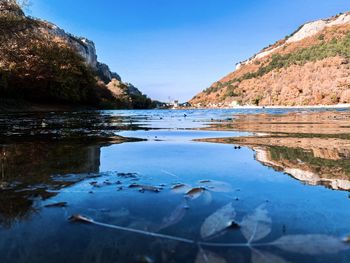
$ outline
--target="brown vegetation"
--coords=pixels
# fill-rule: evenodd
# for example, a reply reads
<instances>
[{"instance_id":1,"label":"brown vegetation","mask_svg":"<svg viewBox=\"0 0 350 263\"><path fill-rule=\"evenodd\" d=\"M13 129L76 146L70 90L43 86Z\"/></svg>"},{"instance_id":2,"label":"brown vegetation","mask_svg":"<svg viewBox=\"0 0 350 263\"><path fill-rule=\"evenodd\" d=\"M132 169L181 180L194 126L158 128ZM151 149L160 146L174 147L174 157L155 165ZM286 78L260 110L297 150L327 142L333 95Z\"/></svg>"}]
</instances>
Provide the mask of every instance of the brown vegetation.
<instances>
[{"instance_id":1,"label":"brown vegetation","mask_svg":"<svg viewBox=\"0 0 350 263\"><path fill-rule=\"evenodd\" d=\"M104 108L137 108L148 107L152 106L152 101L142 94L129 102L131 95L126 99L116 97L100 79L96 71L90 67L72 44L64 37L50 33L48 23L26 17L15 1L3 1L0 5L0 91L2 102L13 101L29 101L33 103L59 103L75 105L83 105ZM140 104L141 99L147 103Z\"/></svg>"},{"instance_id":2,"label":"brown vegetation","mask_svg":"<svg viewBox=\"0 0 350 263\"><path fill-rule=\"evenodd\" d=\"M262 106L271 105L296 106L301 105L332 105L342 103L350 103L350 23L327 27L320 32L296 42L287 43L286 39L277 42L261 52L271 51L268 55L255 57L249 61L242 64L240 68L226 76L193 98L190 102L195 106L228 106L234 101L242 105L258 105Z\"/></svg>"}]
</instances>

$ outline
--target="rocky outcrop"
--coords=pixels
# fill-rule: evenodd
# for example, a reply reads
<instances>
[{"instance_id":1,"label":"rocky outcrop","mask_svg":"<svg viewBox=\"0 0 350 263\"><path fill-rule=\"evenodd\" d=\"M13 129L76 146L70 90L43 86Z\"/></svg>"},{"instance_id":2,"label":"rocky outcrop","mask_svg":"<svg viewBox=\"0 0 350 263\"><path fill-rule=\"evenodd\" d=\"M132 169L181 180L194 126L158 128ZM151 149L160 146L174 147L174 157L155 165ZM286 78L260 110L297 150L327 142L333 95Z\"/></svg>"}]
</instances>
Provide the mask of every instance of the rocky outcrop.
<instances>
[{"instance_id":1,"label":"rocky outcrop","mask_svg":"<svg viewBox=\"0 0 350 263\"><path fill-rule=\"evenodd\" d=\"M337 26L341 25L345 25L350 23L350 13L345 13L347 14L342 14L333 18L325 20L320 20L308 23L304 25L297 31L289 37L286 39L286 43L291 43L300 41L308 37L314 36L322 31L327 27Z\"/></svg>"},{"instance_id":2,"label":"rocky outcrop","mask_svg":"<svg viewBox=\"0 0 350 263\"><path fill-rule=\"evenodd\" d=\"M45 33L53 35L57 38L61 39L67 42L71 46L75 48L81 57L83 57L85 61L90 67L96 71L101 80L107 84L114 78L120 80L121 80L120 76L116 73L111 71L108 65L105 64L98 61L97 56L96 48L94 42L86 38L73 36L72 34L67 33L56 25L46 21L41 21L41 25L40 30Z\"/></svg>"},{"instance_id":3,"label":"rocky outcrop","mask_svg":"<svg viewBox=\"0 0 350 263\"><path fill-rule=\"evenodd\" d=\"M98 62L96 48L94 42L84 37L78 37L68 33L56 25L50 22L37 19L38 25L37 30L39 34L48 34L52 36L59 41L65 41L68 45L72 47L77 51L80 56L84 58L86 64L96 71L99 76L106 84L110 82L113 78L121 80L120 76L116 73L111 71L107 64ZM25 17L24 13L15 2L14 0L2 0L0 3L0 11L2 15L11 15L17 17Z\"/></svg>"},{"instance_id":4,"label":"rocky outcrop","mask_svg":"<svg viewBox=\"0 0 350 263\"><path fill-rule=\"evenodd\" d=\"M40 28L39 28L42 32L43 33L47 33L52 35L59 39L66 41L70 46L74 47L77 51L84 59L88 65L94 69L97 69L97 57L96 50L94 42L85 38L81 37L77 37L65 32L65 31L54 24L46 21L40 21Z\"/></svg>"},{"instance_id":5,"label":"rocky outcrop","mask_svg":"<svg viewBox=\"0 0 350 263\"><path fill-rule=\"evenodd\" d=\"M107 86L109 90L111 90L114 95L117 96L143 96L143 94L135 87L132 84L128 83L123 83L120 79L114 78L109 82L109 83Z\"/></svg>"},{"instance_id":6,"label":"rocky outcrop","mask_svg":"<svg viewBox=\"0 0 350 263\"><path fill-rule=\"evenodd\" d=\"M345 104L350 103L350 12L327 19L308 23L300 27L296 32L266 48L246 61L241 62L236 65L236 70L213 84L207 89L195 96L190 102L193 106L202 107L230 107L238 105L253 105L266 106L271 105L292 106Z\"/></svg>"},{"instance_id":7,"label":"rocky outcrop","mask_svg":"<svg viewBox=\"0 0 350 263\"><path fill-rule=\"evenodd\" d=\"M125 83L127 87L129 95L130 94L136 96L141 96L142 94L133 84L129 83Z\"/></svg>"},{"instance_id":8,"label":"rocky outcrop","mask_svg":"<svg viewBox=\"0 0 350 263\"><path fill-rule=\"evenodd\" d=\"M156 103L148 98L147 96L143 94L135 87L131 84L129 83L125 83L120 80L113 78L111 82L107 85L108 90L110 91L117 100L122 100L123 107L126 108L132 108L141 109L154 108L156 107Z\"/></svg>"},{"instance_id":9,"label":"rocky outcrop","mask_svg":"<svg viewBox=\"0 0 350 263\"><path fill-rule=\"evenodd\" d=\"M68 33L53 23L26 16L14 0L2 0L0 6L0 96L12 100L23 100L34 103L46 103L50 102L89 105L101 107L120 108L151 108L154 103L131 84L122 82L118 74L110 70L109 66L98 61L95 45L93 41L83 37L78 37ZM106 85L113 80L118 81L124 93L119 97Z\"/></svg>"},{"instance_id":10,"label":"rocky outcrop","mask_svg":"<svg viewBox=\"0 0 350 263\"><path fill-rule=\"evenodd\" d=\"M116 73L111 71L109 68L109 66L103 63L97 62L97 66L96 67L98 76L107 84L113 80L111 79L116 79L120 81L121 81L121 77Z\"/></svg>"}]
</instances>

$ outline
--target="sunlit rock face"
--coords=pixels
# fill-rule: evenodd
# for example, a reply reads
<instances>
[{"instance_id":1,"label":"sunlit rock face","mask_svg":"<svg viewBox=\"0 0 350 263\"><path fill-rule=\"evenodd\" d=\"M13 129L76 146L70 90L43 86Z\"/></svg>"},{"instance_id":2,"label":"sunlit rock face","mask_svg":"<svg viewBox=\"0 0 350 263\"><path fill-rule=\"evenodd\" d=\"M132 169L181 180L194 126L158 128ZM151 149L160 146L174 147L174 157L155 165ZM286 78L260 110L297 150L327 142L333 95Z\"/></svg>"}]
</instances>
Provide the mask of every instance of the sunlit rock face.
<instances>
[{"instance_id":1,"label":"sunlit rock face","mask_svg":"<svg viewBox=\"0 0 350 263\"><path fill-rule=\"evenodd\" d=\"M341 25L348 24L350 23L350 13L345 13L347 14L342 14L334 18L326 20L319 20L305 24L294 34L285 41L288 43L290 43L299 41L311 36L315 35L323 30L327 27L337 26Z\"/></svg>"},{"instance_id":2,"label":"sunlit rock face","mask_svg":"<svg viewBox=\"0 0 350 263\"><path fill-rule=\"evenodd\" d=\"M56 25L52 23L45 21L41 21L40 26L41 24L40 31L43 33L50 34L54 36L57 41L63 41L67 43L77 51L81 57L83 57L87 65L96 71L101 80L107 84L114 78L120 80L121 80L120 76L116 73L111 71L108 65L99 62L98 60L96 48L94 42L86 38L82 37L78 37L68 33Z\"/></svg>"},{"instance_id":3,"label":"sunlit rock face","mask_svg":"<svg viewBox=\"0 0 350 263\"><path fill-rule=\"evenodd\" d=\"M77 37L67 33L56 25L52 23L45 21L41 23L41 30L53 35L59 39L61 39L65 41L75 48L77 51L84 59L88 65L95 69L97 69L97 57L96 50L94 42L85 38L81 37Z\"/></svg>"},{"instance_id":4,"label":"sunlit rock face","mask_svg":"<svg viewBox=\"0 0 350 263\"><path fill-rule=\"evenodd\" d=\"M349 60L346 55L350 42L350 12L332 17L304 24L296 31L283 39L279 40L265 48L247 60L236 64L236 69L207 88L190 100L191 105L195 107L219 107L224 108L239 105L253 105L266 106L270 105L289 106L323 105L350 104L349 79Z\"/></svg>"}]
</instances>

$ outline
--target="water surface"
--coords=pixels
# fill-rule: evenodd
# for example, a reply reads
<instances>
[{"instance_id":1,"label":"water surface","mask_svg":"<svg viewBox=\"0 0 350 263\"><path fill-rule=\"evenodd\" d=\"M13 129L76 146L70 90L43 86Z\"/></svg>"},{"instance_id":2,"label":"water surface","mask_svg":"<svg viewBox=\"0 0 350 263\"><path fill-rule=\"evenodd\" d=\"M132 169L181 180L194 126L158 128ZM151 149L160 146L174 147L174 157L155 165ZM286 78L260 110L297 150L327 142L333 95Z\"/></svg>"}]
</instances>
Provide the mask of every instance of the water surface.
<instances>
[{"instance_id":1,"label":"water surface","mask_svg":"<svg viewBox=\"0 0 350 263\"><path fill-rule=\"evenodd\" d=\"M259 110L117 111L66 112L6 114L0 116L1 175L0 180L0 262L254 262L350 262L350 250L340 239L350 234L350 167L348 110L342 109L332 112L325 109L315 110ZM201 230L207 218L224 207L230 207L232 226L208 238L203 237ZM189 243L115 229L113 225L194 241ZM78 214L107 225L86 224L68 221L69 217ZM247 230L255 233L247 241ZM186 195L192 188L197 189L193 194ZM215 221L225 220L222 214Z\"/></svg>"}]
</instances>

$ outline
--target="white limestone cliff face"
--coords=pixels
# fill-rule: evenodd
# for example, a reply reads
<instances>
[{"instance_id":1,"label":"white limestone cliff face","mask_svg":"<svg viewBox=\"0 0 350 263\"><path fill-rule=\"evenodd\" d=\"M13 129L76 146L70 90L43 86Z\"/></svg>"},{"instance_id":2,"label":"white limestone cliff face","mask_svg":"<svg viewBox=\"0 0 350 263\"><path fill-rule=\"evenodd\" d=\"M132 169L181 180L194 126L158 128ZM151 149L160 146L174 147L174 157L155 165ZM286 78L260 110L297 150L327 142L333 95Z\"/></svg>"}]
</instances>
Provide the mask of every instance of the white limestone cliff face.
<instances>
[{"instance_id":1,"label":"white limestone cliff face","mask_svg":"<svg viewBox=\"0 0 350 263\"><path fill-rule=\"evenodd\" d=\"M304 39L315 35L319 33L327 27L335 26L340 25L350 24L350 12L332 18L327 20L319 20L304 24L301 28L289 37L288 37L284 43L276 47L272 48L266 48L251 58L245 61L241 62L236 65L236 70L240 69L244 65L246 65L254 62L255 60L263 58L267 56L284 47L285 45L303 40Z\"/></svg>"},{"instance_id":2,"label":"white limestone cliff face","mask_svg":"<svg viewBox=\"0 0 350 263\"><path fill-rule=\"evenodd\" d=\"M327 27L335 26L338 25L349 24L350 22L350 13L346 13L346 14L339 15L338 17L328 20L320 20L308 23L301 27L299 31L298 31L293 35L287 39L286 43L291 43L299 41L311 36L315 35L323 30Z\"/></svg>"},{"instance_id":3,"label":"white limestone cliff face","mask_svg":"<svg viewBox=\"0 0 350 263\"><path fill-rule=\"evenodd\" d=\"M72 34L67 33L56 25L52 23L45 21L41 21L41 26L40 28L41 32L53 35L59 40L63 40L71 46L75 48L75 49L90 67L95 70L101 79L103 81L107 84L113 79L121 80L120 76L116 73L111 71L108 65L99 62L98 59L96 49L94 42L86 38L82 37L73 36Z\"/></svg>"},{"instance_id":4,"label":"white limestone cliff face","mask_svg":"<svg viewBox=\"0 0 350 263\"><path fill-rule=\"evenodd\" d=\"M44 32L46 32L60 39L64 40L76 49L79 54L83 57L87 64L93 68L93 69L97 69L97 57L95 45L92 41L82 37L76 37L68 33L67 33L56 25L52 23L46 21L42 21L42 25L40 29Z\"/></svg>"},{"instance_id":5,"label":"white limestone cliff face","mask_svg":"<svg viewBox=\"0 0 350 263\"><path fill-rule=\"evenodd\" d=\"M97 68L97 59L96 50L94 42L91 41L85 38L79 38L78 41L74 41L74 37L73 40L72 40L77 49L79 53L85 60L87 64L94 68Z\"/></svg>"}]
</instances>

